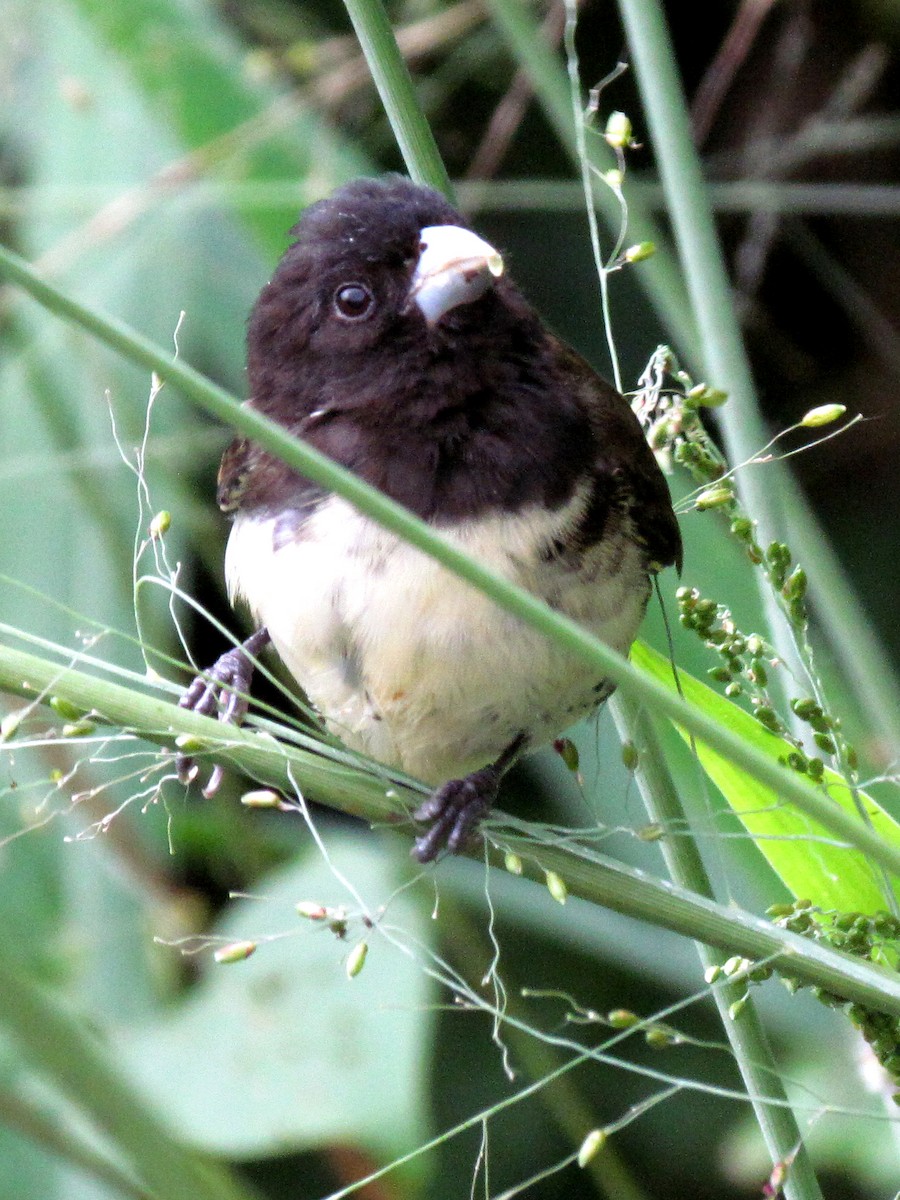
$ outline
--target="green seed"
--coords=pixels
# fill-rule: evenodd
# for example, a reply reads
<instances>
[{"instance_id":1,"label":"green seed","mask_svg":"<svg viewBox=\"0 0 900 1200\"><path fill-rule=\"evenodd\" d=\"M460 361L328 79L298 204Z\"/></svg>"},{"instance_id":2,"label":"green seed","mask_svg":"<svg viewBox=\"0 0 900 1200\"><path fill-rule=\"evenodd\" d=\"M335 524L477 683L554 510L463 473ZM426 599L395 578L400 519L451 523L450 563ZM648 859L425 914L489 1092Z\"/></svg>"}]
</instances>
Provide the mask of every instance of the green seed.
<instances>
[{"instance_id":1,"label":"green seed","mask_svg":"<svg viewBox=\"0 0 900 1200\"><path fill-rule=\"evenodd\" d=\"M632 1011L624 1009L616 1009L610 1011L607 1015L607 1020L611 1027L617 1029L624 1029L633 1027L639 1023L640 1018Z\"/></svg>"},{"instance_id":2,"label":"green seed","mask_svg":"<svg viewBox=\"0 0 900 1200\"><path fill-rule=\"evenodd\" d=\"M701 493L695 500L695 508L699 511L705 511L731 503L734 499L734 494L731 488L725 485L710 488Z\"/></svg>"},{"instance_id":3,"label":"green seed","mask_svg":"<svg viewBox=\"0 0 900 1200\"><path fill-rule=\"evenodd\" d=\"M568 770L574 774L578 773L579 767L579 753L576 745L570 738L560 738L553 744Z\"/></svg>"},{"instance_id":4,"label":"green seed","mask_svg":"<svg viewBox=\"0 0 900 1200\"><path fill-rule=\"evenodd\" d=\"M63 737L68 738L75 738L87 736L96 731L96 726L94 722L84 719L75 722L64 724L61 731Z\"/></svg>"},{"instance_id":5,"label":"green seed","mask_svg":"<svg viewBox=\"0 0 900 1200\"><path fill-rule=\"evenodd\" d=\"M726 403L728 399L728 393L722 390L710 387L704 387L702 394L697 398L697 402L704 407L720 407Z\"/></svg>"},{"instance_id":6,"label":"green seed","mask_svg":"<svg viewBox=\"0 0 900 1200\"><path fill-rule=\"evenodd\" d=\"M548 871L545 873L546 885L552 897L561 905L565 905L568 895L568 890L564 880L556 871Z\"/></svg>"},{"instance_id":7,"label":"green seed","mask_svg":"<svg viewBox=\"0 0 900 1200\"><path fill-rule=\"evenodd\" d=\"M654 842L662 840L664 836L664 830L661 824L655 823L651 823L641 827L637 831L638 839L644 842Z\"/></svg>"},{"instance_id":8,"label":"green seed","mask_svg":"<svg viewBox=\"0 0 900 1200\"><path fill-rule=\"evenodd\" d=\"M5 715L0 722L0 743L11 740L15 735L25 715L25 709L20 709Z\"/></svg>"},{"instance_id":9,"label":"green seed","mask_svg":"<svg viewBox=\"0 0 900 1200\"><path fill-rule=\"evenodd\" d=\"M639 753L635 745L631 741L622 743L622 761L627 770L631 772L635 771L639 762Z\"/></svg>"},{"instance_id":10,"label":"green seed","mask_svg":"<svg viewBox=\"0 0 900 1200\"><path fill-rule=\"evenodd\" d=\"M656 245L651 241L643 241L627 248L623 254L623 258L630 263L637 263L645 260L653 256L656 252Z\"/></svg>"},{"instance_id":11,"label":"green seed","mask_svg":"<svg viewBox=\"0 0 900 1200\"><path fill-rule=\"evenodd\" d=\"M768 674L764 666L760 663L756 662L751 672L753 681L761 687L766 687L768 683Z\"/></svg>"},{"instance_id":12,"label":"green seed","mask_svg":"<svg viewBox=\"0 0 900 1200\"><path fill-rule=\"evenodd\" d=\"M782 727L781 723L777 715L773 709L766 705L760 705L756 710L754 715L759 722L772 732L780 732Z\"/></svg>"},{"instance_id":13,"label":"green seed","mask_svg":"<svg viewBox=\"0 0 900 1200\"><path fill-rule=\"evenodd\" d=\"M801 600L805 596L808 585L808 579L805 571L802 567L797 566L788 578L783 587L782 592L786 600L793 601Z\"/></svg>"},{"instance_id":14,"label":"green seed","mask_svg":"<svg viewBox=\"0 0 900 1200\"><path fill-rule=\"evenodd\" d=\"M282 802L280 794L270 789L258 789L244 793L240 798L240 802L243 806L251 808L279 808Z\"/></svg>"},{"instance_id":15,"label":"green seed","mask_svg":"<svg viewBox=\"0 0 900 1200\"><path fill-rule=\"evenodd\" d=\"M368 945L364 940L353 947L348 956L346 964L346 972L348 979L352 979L359 975L365 964L368 952Z\"/></svg>"},{"instance_id":16,"label":"green seed","mask_svg":"<svg viewBox=\"0 0 900 1200\"><path fill-rule=\"evenodd\" d=\"M217 963L228 964L245 960L257 949L257 943L252 941L238 941L215 950L213 957Z\"/></svg>"},{"instance_id":17,"label":"green seed","mask_svg":"<svg viewBox=\"0 0 900 1200\"><path fill-rule=\"evenodd\" d=\"M746 994L729 1005L728 1014L730 1019L734 1021L738 1019L747 1003L749 996Z\"/></svg>"},{"instance_id":18,"label":"green seed","mask_svg":"<svg viewBox=\"0 0 900 1200\"><path fill-rule=\"evenodd\" d=\"M171 513L165 510L162 510L154 516L149 525L149 534L152 540L158 540L166 534L171 526Z\"/></svg>"},{"instance_id":19,"label":"green seed","mask_svg":"<svg viewBox=\"0 0 900 1200\"><path fill-rule=\"evenodd\" d=\"M603 136L610 146L617 149L623 149L628 147L632 141L633 131L631 122L627 115L620 111L614 111L608 118ZM621 177L619 183L621 186Z\"/></svg>"},{"instance_id":20,"label":"green seed","mask_svg":"<svg viewBox=\"0 0 900 1200\"><path fill-rule=\"evenodd\" d=\"M815 407L808 411L800 421L800 425L807 428L816 428L829 424L838 419L846 413L846 406L836 403Z\"/></svg>"},{"instance_id":21,"label":"green seed","mask_svg":"<svg viewBox=\"0 0 900 1200\"><path fill-rule=\"evenodd\" d=\"M645 1040L647 1044L654 1048L659 1049L667 1048L675 1044L677 1039L673 1033L661 1027L656 1027L648 1030L645 1035Z\"/></svg>"},{"instance_id":22,"label":"green seed","mask_svg":"<svg viewBox=\"0 0 900 1200\"><path fill-rule=\"evenodd\" d=\"M579 1167L583 1168L589 1164L606 1143L607 1136L604 1130L594 1129L584 1139L578 1152L577 1161Z\"/></svg>"},{"instance_id":23,"label":"green seed","mask_svg":"<svg viewBox=\"0 0 900 1200\"><path fill-rule=\"evenodd\" d=\"M68 721L76 721L81 719L84 715L85 710L79 707L62 697L56 696L52 696L49 702L50 706L59 716Z\"/></svg>"},{"instance_id":24,"label":"green seed","mask_svg":"<svg viewBox=\"0 0 900 1200\"><path fill-rule=\"evenodd\" d=\"M175 742L176 747L184 754L189 755L202 751L208 748L208 743L195 735L189 734L181 734L176 737Z\"/></svg>"},{"instance_id":25,"label":"green seed","mask_svg":"<svg viewBox=\"0 0 900 1200\"><path fill-rule=\"evenodd\" d=\"M521 876L523 872L523 863L520 856L512 852L507 852L504 857L504 865L506 870L510 873L516 876Z\"/></svg>"}]
</instances>

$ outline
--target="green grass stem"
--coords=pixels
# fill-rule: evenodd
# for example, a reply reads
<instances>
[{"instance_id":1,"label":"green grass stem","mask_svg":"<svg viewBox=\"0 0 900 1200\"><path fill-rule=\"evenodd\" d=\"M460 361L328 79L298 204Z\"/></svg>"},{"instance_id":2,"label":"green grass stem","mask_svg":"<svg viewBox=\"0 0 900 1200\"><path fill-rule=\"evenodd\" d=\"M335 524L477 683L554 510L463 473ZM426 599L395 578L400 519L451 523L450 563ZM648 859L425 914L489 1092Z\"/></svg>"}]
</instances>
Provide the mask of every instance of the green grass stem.
<instances>
[{"instance_id":1,"label":"green grass stem","mask_svg":"<svg viewBox=\"0 0 900 1200\"><path fill-rule=\"evenodd\" d=\"M787 1100L753 997L748 996L738 1018L731 1018L730 1005L745 994L746 984L723 984L713 989L713 996L773 1164L792 1161L784 1191L789 1200L822 1200L822 1194L797 1122ZM645 712L619 695L609 701L622 742L633 741L641 748L636 780L650 818L662 828L690 828L691 826L669 770L657 734ZM689 837L662 838L660 847L669 875L679 886L713 900L714 890L695 841ZM727 956L700 941L695 943L704 970L723 964Z\"/></svg>"},{"instance_id":2,"label":"green grass stem","mask_svg":"<svg viewBox=\"0 0 900 1200\"><path fill-rule=\"evenodd\" d=\"M178 734L192 735L208 748L197 757L221 762L291 796L298 785L307 797L373 823L393 823L406 819L409 808L421 801L421 792L383 774L343 764L245 728L223 728L220 723L135 688L87 674L71 664L53 661L0 644L0 689L36 701L55 694L113 726L127 729L147 740L170 748ZM554 838L544 842L533 826L504 814L497 814L498 841L522 856L526 875L543 883L548 870L562 875L572 895L751 959L774 959L785 972L876 1010L900 1016L900 977L880 968L806 940L736 907L721 905L580 845L559 846Z\"/></svg>"},{"instance_id":3,"label":"green grass stem","mask_svg":"<svg viewBox=\"0 0 900 1200\"><path fill-rule=\"evenodd\" d=\"M344 0L346 9L353 25L408 170L415 181L438 189L453 200L453 188L431 130L418 103L410 74L402 57L381 0Z\"/></svg>"}]
</instances>

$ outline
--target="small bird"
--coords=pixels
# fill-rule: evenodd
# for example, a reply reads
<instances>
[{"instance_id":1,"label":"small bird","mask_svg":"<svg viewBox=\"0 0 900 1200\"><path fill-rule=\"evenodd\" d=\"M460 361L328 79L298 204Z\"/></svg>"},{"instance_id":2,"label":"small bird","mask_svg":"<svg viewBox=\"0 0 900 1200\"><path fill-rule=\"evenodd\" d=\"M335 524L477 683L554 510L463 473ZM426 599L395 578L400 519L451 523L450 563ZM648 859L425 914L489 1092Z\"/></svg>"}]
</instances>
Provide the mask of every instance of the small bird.
<instances>
[{"instance_id":1,"label":"small bird","mask_svg":"<svg viewBox=\"0 0 900 1200\"><path fill-rule=\"evenodd\" d=\"M667 485L628 402L546 328L505 271L502 258L439 193L399 177L355 180L307 209L292 232L295 238L253 308L248 327L249 404L411 510L463 550L587 628L618 652L627 654L646 610L652 573L681 560L683 548ZM247 603L259 630L189 688L181 704L234 721L244 716L254 656L270 641L329 729L350 747L423 780L435 789L413 818L426 826L412 849L420 863L463 848L496 797L502 776L521 754L550 740L605 701L615 685L337 496L318 487L242 436L223 454L217 503L233 520L224 564L229 597Z\"/></svg>"}]
</instances>

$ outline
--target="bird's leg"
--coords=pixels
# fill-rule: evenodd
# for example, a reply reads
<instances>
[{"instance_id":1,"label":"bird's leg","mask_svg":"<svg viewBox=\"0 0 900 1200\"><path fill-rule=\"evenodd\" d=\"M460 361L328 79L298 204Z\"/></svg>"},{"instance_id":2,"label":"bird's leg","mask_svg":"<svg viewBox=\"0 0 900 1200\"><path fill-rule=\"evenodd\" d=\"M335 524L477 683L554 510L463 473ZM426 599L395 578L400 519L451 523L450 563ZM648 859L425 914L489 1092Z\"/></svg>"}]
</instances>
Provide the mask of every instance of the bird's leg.
<instances>
[{"instance_id":1,"label":"bird's leg","mask_svg":"<svg viewBox=\"0 0 900 1200\"><path fill-rule=\"evenodd\" d=\"M223 654L208 671L196 677L180 699L179 706L209 717L217 711L221 722L237 725L241 723L249 707L249 692L255 666L254 660L271 640L267 629L263 627L250 636L245 642ZM197 765L190 756L178 755L176 765L179 779L185 783L192 781L197 773ZM222 778L221 768L216 765L203 794L210 797L217 790Z\"/></svg>"},{"instance_id":2,"label":"bird's leg","mask_svg":"<svg viewBox=\"0 0 900 1200\"><path fill-rule=\"evenodd\" d=\"M457 853L463 848L481 819L486 815L496 798L502 778L522 752L527 742L527 735L519 733L496 761L462 778L451 780L439 787L413 814L414 821L431 822L430 829L415 841L411 855L422 864L434 860L444 843L449 853Z\"/></svg>"}]
</instances>

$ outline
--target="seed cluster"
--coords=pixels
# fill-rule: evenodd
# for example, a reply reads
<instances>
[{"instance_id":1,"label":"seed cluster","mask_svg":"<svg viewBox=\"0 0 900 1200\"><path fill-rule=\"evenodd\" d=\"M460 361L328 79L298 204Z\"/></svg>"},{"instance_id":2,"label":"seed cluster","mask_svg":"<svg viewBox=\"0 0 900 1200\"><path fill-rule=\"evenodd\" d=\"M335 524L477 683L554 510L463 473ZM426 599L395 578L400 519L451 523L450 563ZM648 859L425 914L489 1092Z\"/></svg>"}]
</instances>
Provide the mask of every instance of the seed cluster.
<instances>
[{"instance_id":1,"label":"seed cluster","mask_svg":"<svg viewBox=\"0 0 900 1200\"><path fill-rule=\"evenodd\" d=\"M885 910L869 915L858 912L843 912L819 909L808 900L800 899L791 904L775 905L766 911L777 925L810 939L896 971L900 962L900 920ZM842 1008L860 1031L896 1088L900 1088L900 1019L845 1000L819 987L814 987L814 993L819 1000L831 1007ZM786 976L785 981L793 992L806 985L798 980ZM892 1096L896 1103L900 1104L900 1089Z\"/></svg>"},{"instance_id":2,"label":"seed cluster","mask_svg":"<svg viewBox=\"0 0 900 1200\"><path fill-rule=\"evenodd\" d=\"M731 533L743 547L752 564L763 568L791 624L799 634L805 630L808 618L806 604L807 578L803 568L792 564L791 552L785 543L774 541L765 549L757 541L755 523L740 506L726 459L704 427L701 415L702 410L721 406L727 399L726 394L706 384L695 384L679 366L667 347L659 347L649 364L632 405L646 430L649 443L659 457L666 458L686 468L701 487L693 497L694 509L701 511L720 509L728 519ZM836 420L845 410L838 405L810 411L798 425L810 428ZM675 388L667 384L668 377L675 383Z\"/></svg>"},{"instance_id":3,"label":"seed cluster","mask_svg":"<svg viewBox=\"0 0 900 1200\"><path fill-rule=\"evenodd\" d=\"M717 509L728 521L730 532L755 567L762 570L790 626L797 652L807 669L815 695L795 696L790 702L791 715L779 715L768 689L770 671L784 666L773 647L759 636L738 630L728 609L689 586L676 592L681 626L696 633L720 661L707 672L730 699L744 698L759 724L786 742L782 763L816 783L825 781L825 755L851 788L858 782L857 755L842 733L840 720L824 708L808 635L807 576L784 542L774 541L763 547L758 540L756 524L741 506L725 459L702 425L701 409L723 403L725 396L705 385L694 385L666 347L660 347L645 372L633 406L659 459L685 466L699 486L692 503L699 512ZM900 920L886 911L868 915L818 909L807 899L769 909L769 916L782 927L896 971L900 962ZM817 987L814 994L823 1002L846 1010L899 1090L900 1084L900 1020L838 997ZM733 983L762 981L772 973L772 967L735 956L706 974L709 983L723 975ZM841 417L846 409L837 405L811 410L798 424L805 428L817 428ZM735 1019L747 999L746 992L730 1006ZM788 976L784 980L793 991L803 985ZM808 728L798 737L798 723ZM900 1090L893 1098L900 1104Z\"/></svg>"},{"instance_id":4,"label":"seed cluster","mask_svg":"<svg viewBox=\"0 0 900 1200\"><path fill-rule=\"evenodd\" d=\"M708 670L709 677L724 686L724 694L733 700L742 695L750 702L755 719L768 730L790 742L791 750L782 757L783 764L819 783L824 777L825 763L821 757L807 752L801 740L793 734L776 710L768 689L770 671L782 665L773 647L757 634L744 634L736 627L728 609L711 599L702 597L697 588L681 587L676 593L680 623L697 634L708 648L718 653L722 662ZM813 697L799 697L791 700L791 709L797 718L810 726L811 738L819 752L833 756L837 754L840 735L840 721L824 711ZM854 771L858 763L853 749L841 742L847 766Z\"/></svg>"}]
</instances>

